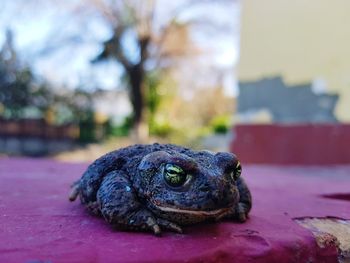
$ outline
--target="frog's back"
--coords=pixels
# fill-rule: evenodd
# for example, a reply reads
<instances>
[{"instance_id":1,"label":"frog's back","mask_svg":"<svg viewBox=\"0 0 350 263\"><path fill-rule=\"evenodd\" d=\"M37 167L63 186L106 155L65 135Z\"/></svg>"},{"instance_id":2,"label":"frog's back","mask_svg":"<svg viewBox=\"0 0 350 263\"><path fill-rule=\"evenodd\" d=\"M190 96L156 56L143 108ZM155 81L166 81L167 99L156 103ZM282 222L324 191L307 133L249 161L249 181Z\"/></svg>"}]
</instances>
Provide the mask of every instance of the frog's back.
<instances>
[{"instance_id":1,"label":"frog's back","mask_svg":"<svg viewBox=\"0 0 350 263\"><path fill-rule=\"evenodd\" d=\"M89 166L80 179L73 188L74 193L71 198L72 201L79 195L82 203L86 205L93 213L98 213L96 205L97 193L98 189L99 189L103 179L107 174L113 171L119 171L125 175L131 182L133 176L137 175L137 169L143 157L150 153L158 151L166 151L170 153L176 152L191 153L190 149L170 144L162 144L154 143L156 144L146 145L140 144L134 145L113 151L106 154L96 160Z\"/></svg>"},{"instance_id":2,"label":"frog's back","mask_svg":"<svg viewBox=\"0 0 350 263\"><path fill-rule=\"evenodd\" d=\"M131 176L135 175L139 165L143 157L153 152L159 151L163 151L167 152L171 154L176 153L182 153L189 154L192 152L190 149L183 147L171 144L161 144L156 143L147 145L142 144L134 145L111 152L115 159L123 160L123 166L118 168L119 169L124 171L128 177L132 180Z\"/></svg>"}]
</instances>

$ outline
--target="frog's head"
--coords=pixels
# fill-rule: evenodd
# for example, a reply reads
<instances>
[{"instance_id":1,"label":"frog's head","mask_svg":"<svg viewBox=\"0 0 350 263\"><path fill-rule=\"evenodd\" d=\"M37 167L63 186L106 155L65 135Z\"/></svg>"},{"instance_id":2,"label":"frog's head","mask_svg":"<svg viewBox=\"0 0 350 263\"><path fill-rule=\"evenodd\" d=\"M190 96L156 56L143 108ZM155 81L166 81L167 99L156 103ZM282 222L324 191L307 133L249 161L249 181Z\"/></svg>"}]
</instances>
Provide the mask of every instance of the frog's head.
<instances>
[{"instance_id":1,"label":"frog's head","mask_svg":"<svg viewBox=\"0 0 350 263\"><path fill-rule=\"evenodd\" d=\"M163 151L158 151L146 155L142 160L139 166L139 174L135 185L147 201L152 210L161 213L179 214L186 215L190 217L217 217L221 215L237 204L239 199L239 193L237 188L236 181L241 172L241 166L235 155L231 153L212 153L207 151L195 152L191 152L191 156L177 152L171 153Z\"/></svg>"}]
</instances>

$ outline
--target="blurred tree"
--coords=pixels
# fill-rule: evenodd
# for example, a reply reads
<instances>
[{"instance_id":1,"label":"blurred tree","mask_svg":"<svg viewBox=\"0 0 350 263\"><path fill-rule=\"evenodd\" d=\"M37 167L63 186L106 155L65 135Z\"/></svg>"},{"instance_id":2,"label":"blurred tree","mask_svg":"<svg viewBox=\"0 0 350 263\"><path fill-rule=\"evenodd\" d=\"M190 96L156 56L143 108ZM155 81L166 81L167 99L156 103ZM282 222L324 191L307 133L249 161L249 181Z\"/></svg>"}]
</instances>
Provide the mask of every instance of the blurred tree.
<instances>
[{"instance_id":1,"label":"blurred tree","mask_svg":"<svg viewBox=\"0 0 350 263\"><path fill-rule=\"evenodd\" d=\"M13 47L13 38L11 30L7 30L5 42L1 51L0 52L0 102L2 110L2 114L4 117L15 118L20 118L23 114L23 108L30 105L30 87L33 77L31 71L25 67L21 67L17 59L16 53Z\"/></svg>"},{"instance_id":2,"label":"blurred tree","mask_svg":"<svg viewBox=\"0 0 350 263\"><path fill-rule=\"evenodd\" d=\"M182 22L179 18L181 14L191 6L205 2L209 2L224 3L233 1L184 1L170 16L162 26L161 30L157 30L155 15L156 1L151 0L118 1L92 0L89 2L97 9L108 22L113 30L111 37L103 43L103 47L102 52L93 60L96 62L112 58L117 60L122 66L127 77L131 100L134 114L133 118L134 130L137 136L141 141L147 136L148 127L145 129L147 105L152 115L156 109L158 103L157 100L155 86L157 82L156 78L160 76L161 70L169 66L169 61L181 57L188 57L198 54L198 50L189 36L189 25L194 22L198 23L209 22L204 19L193 21ZM147 78L148 72L152 74Z\"/></svg>"},{"instance_id":3,"label":"blurred tree","mask_svg":"<svg viewBox=\"0 0 350 263\"><path fill-rule=\"evenodd\" d=\"M51 87L46 82L40 82L35 79L34 75L29 67L21 63L13 46L13 36L11 31L7 29L5 42L0 52L0 116L11 119L18 119L28 117L28 112L34 112L34 117L43 118L51 124L78 123L76 124L91 122L93 112L91 94L81 89L78 89L59 94L55 93Z\"/></svg>"},{"instance_id":4,"label":"blurred tree","mask_svg":"<svg viewBox=\"0 0 350 263\"><path fill-rule=\"evenodd\" d=\"M177 1L155 0L97 0L75 1L51 1L37 0L34 6L32 1L17 0L22 4L12 6L12 10L26 10L28 16L32 17L32 11L38 12L37 7L39 2L44 19L39 21L50 21L46 19L56 13L52 22L46 29L47 33L38 45L34 45L31 58L37 59L41 57L48 56L70 45L70 50L84 50L83 44L90 44L85 54L97 43L101 43L101 52L93 57L93 62L112 60L118 62L122 69L127 83L134 113L133 119L135 134L142 139L147 135L148 130L145 124L148 117L156 112L159 105L160 97L157 86L160 78L164 77L164 70L178 65L181 59L185 58L190 61L192 57L203 53L198 46L209 48L204 43L216 43L217 31L226 36L229 32L230 23L222 19L224 13L229 14L229 22L231 18L232 3L236 0L185 0ZM57 67L57 71L61 70L65 62L69 63L78 58L69 51L68 57ZM189 71L191 76L197 70L191 67ZM102 31L108 32L109 29L110 33L108 40ZM86 75L82 74L79 78L86 79ZM49 69L56 73L56 68ZM90 87L94 86L89 81ZM206 36L203 39L203 31ZM215 8L220 7L221 11Z\"/></svg>"},{"instance_id":5,"label":"blurred tree","mask_svg":"<svg viewBox=\"0 0 350 263\"><path fill-rule=\"evenodd\" d=\"M11 30L7 30L6 35L5 42L0 52L0 109L1 107L0 115L5 118L18 119L26 117L27 110L32 109L38 117L43 117L54 99L54 96L45 83L37 83L31 70L27 65L23 65L17 55L13 45L13 36Z\"/></svg>"}]
</instances>

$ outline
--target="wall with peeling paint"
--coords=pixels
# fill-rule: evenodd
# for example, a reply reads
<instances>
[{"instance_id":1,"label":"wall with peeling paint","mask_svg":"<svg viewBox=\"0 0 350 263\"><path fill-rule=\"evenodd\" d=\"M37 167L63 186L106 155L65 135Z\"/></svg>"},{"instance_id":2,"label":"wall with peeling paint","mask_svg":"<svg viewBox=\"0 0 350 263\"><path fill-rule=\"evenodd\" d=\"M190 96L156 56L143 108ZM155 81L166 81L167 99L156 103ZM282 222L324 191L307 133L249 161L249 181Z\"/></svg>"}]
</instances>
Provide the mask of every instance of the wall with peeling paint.
<instances>
[{"instance_id":1,"label":"wall with peeling paint","mask_svg":"<svg viewBox=\"0 0 350 263\"><path fill-rule=\"evenodd\" d=\"M335 120L345 123L350 123L350 17L349 13L350 7L350 1L344 0L297 0L293 1L281 0L243 0L242 4L241 23L241 42L240 61L238 67L238 75L240 83L240 93L247 97L247 91L242 90L248 86L243 83L256 83L256 93L260 87L270 93L271 99L267 104L279 104L288 103L291 112L295 109L308 111L310 104L314 105L320 102L317 93L324 93L328 100L334 101L333 116L326 110L320 118L324 120L329 117L329 122ZM263 87L266 79L273 77L281 77L286 89L309 89L304 93L310 93L310 87L316 96L305 96L303 104L297 99L298 93L280 95ZM262 122L275 121L276 117L271 109L265 108L260 111ZM250 104L240 96L237 100L242 100L239 104L238 110L242 113ZM310 115L310 122L319 119L314 116ZM250 92L252 98L256 95L254 89ZM249 111L243 112L249 116Z\"/></svg>"},{"instance_id":2,"label":"wall with peeling paint","mask_svg":"<svg viewBox=\"0 0 350 263\"><path fill-rule=\"evenodd\" d=\"M258 81L244 82L240 82L240 92L237 104L237 110L239 114L240 122L263 122L261 116L261 112L265 112L269 114L269 120L264 122L285 123L337 123L338 121L334 113L334 109L339 97L337 94L318 94L313 91L310 84L302 84L288 87L280 77L273 78L265 78Z\"/></svg>"}]
</instances>

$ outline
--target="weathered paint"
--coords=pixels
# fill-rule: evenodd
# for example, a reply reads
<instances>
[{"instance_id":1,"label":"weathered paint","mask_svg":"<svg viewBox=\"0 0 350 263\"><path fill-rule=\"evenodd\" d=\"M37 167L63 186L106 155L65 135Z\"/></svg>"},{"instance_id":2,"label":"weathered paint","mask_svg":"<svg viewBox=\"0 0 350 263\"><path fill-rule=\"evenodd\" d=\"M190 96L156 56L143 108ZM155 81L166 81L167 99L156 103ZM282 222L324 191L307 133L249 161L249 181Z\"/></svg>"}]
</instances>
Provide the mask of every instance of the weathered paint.
<instances>
[{"instance_id":1,"label":"weathered paint","mask_svg":"<svg viewBox=\"0 0 350 263\"><path fill-rule=\"evenodd\" d=\"M334 94L315 94L311 88L311 84L306 84L294 86L287 86L280 77L268 78L257 81L247 82L240 82L239 86L240 92L237 101L237 111L244 123L244 114L254 111L265 110L269 112L272 118L272 123L334 123L338 122L336 116L334 116L334 109L338 99L338 95Z\"/></svg>"}]
</instances>

